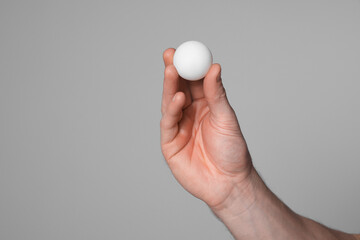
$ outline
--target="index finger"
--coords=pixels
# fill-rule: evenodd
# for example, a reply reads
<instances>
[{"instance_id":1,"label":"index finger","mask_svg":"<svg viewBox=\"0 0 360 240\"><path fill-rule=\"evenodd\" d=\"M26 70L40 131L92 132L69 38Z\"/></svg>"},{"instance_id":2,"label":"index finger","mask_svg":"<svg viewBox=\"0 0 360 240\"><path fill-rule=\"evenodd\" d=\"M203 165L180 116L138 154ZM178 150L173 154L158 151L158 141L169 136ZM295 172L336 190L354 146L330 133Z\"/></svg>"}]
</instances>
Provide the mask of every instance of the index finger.
<instances>
[{"instance_id":1,"label":"index finger","mask_svg":"<svg viewBox=\"0 0 360 240\"><path fill-rule=\"evenodd\" d=\"M175 49L173 48L170 48L166 49L163 53L163 58L165 66L165 67L169 65L172 65L173 63L173 58L175 51Z\"/></svg>"}]
</instances>

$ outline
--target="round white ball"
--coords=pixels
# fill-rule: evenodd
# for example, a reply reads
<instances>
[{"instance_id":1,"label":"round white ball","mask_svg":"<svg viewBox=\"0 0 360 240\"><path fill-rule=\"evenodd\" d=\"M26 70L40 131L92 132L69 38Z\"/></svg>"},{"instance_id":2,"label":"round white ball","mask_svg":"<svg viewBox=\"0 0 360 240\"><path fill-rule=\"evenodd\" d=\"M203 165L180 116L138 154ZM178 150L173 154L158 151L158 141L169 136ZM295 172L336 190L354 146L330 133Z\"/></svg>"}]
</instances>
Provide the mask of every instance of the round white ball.
<instances>
[{"instance_id":1,"label":"round white ball","mask_svg":"<svg viewBox=\"0 0 360 240\"><path fill-rule=\"evenodd\" d=\"M198 41L188 41L181 44L175 51L173 59L173 63L179 75L183 78L187 80L196 81L194 80L199 80L205 76L212 65L213 59L210 49L202 43Z\"/></svg>"}]
</instances>

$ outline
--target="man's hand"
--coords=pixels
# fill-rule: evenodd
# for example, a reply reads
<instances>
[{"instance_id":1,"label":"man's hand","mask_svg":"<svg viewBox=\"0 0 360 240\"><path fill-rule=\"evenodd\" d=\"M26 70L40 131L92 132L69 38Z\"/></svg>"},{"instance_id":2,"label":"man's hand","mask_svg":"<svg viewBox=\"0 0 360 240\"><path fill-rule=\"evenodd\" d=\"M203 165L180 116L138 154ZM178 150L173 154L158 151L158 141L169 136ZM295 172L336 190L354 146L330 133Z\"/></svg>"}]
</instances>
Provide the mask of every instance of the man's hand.
<instances>
[{"instance_id":1,"label":"man's hand","mask_svg":"<svg viewBox=\"0 0 360 240\"><path fill-rule=\"evenodd\" d=\"M162 152L173 174L179 183L191 194L207 203L211 207L216 207L224 203L234 191L244 188L248 185L247 180L252 170L251 158L241 131L234 111L229 103L222 82L220 64L213 64L205 77L197 81L187 81L179 76L173 64L173 56L176 49L170 48L163 52L163 58L165 66L161 112L162 118L160 123L161 131L161 146Z\"/></svg>"},{"instance_id":2,"label":"man's hand","mask_svg":"<svg viewBox=\"0 0 360 240\"><path fill-rule=\"evenodd\" d=\"M251 158L234 112L228 101L221 79L221 68L219 64L213 64L204 79L197 81L188 81L181 78L173 65L173 57L175 49L170 48L164 51L165 72L162 103L161 136L161 146L163 154L174 176L183 187L196 197L206 202L213 212L227 227L236 240L269 239L279 240L298 239L355 240L358 235L353 235L328 228L310 219L298 215L289 208L269 190L252 165Z\"/></svg>"}]
</instances>

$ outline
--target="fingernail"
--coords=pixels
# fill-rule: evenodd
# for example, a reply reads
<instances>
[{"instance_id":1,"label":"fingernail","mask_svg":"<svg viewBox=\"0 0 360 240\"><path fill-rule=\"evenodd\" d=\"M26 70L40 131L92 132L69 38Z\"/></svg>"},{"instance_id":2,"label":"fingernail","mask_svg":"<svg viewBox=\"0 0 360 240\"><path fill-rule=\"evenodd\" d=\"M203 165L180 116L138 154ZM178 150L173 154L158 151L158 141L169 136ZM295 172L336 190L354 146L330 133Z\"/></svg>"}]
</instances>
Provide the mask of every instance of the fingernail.
<instances>
[{"instance_id":1,"label":"fingernail","mask_svg":"<svg viewBox=\"0 0 360 240\"><path fill-rule=\"evenodd\" d=\"M172 101L175 101L176 93L172 99Z\"/></svg>"}]
</instances>

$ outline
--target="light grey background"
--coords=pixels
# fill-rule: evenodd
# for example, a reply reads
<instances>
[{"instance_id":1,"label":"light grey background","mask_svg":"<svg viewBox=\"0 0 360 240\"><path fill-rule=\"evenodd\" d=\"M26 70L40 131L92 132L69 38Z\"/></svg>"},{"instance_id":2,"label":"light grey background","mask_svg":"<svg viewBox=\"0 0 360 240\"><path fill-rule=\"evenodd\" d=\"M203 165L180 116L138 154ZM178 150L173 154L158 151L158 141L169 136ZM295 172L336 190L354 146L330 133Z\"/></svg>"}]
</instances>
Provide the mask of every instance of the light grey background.
<instances>
[{"instance_id":1,"label":"light grey background","mask_svg":"<svg viewBox=\"0 0 360 240\"><path fill-rule=\"evenodd\" d=\"M223 80L229 99L237 114L256 167L270 188L294 211L334 228L350 232L360 232L360 149L359 145L360 131L360 0L244 1L9 1L0 0L0 239L198 239L232 239L226 229L212 214L206 205L186 192L174 179L161 154L159 129L163 71L162 52L169 47L176 47L186 40L198 40L203 42L213 51L214 61L222 65Z\"/></svg>"}]
</instances>

